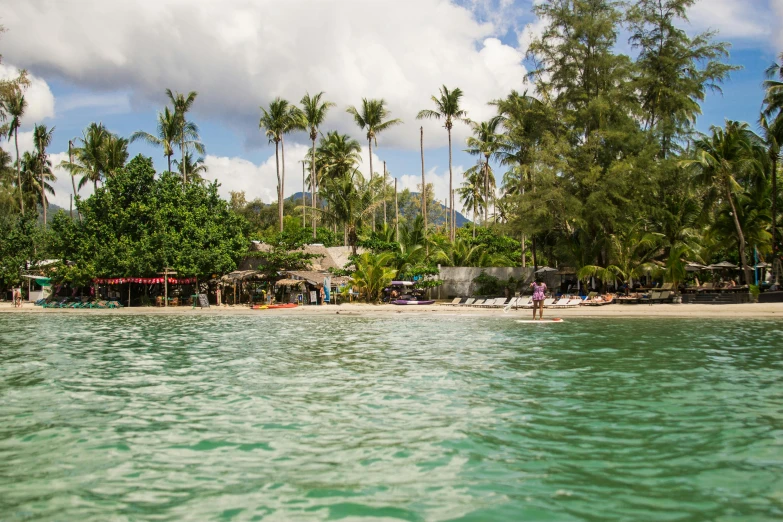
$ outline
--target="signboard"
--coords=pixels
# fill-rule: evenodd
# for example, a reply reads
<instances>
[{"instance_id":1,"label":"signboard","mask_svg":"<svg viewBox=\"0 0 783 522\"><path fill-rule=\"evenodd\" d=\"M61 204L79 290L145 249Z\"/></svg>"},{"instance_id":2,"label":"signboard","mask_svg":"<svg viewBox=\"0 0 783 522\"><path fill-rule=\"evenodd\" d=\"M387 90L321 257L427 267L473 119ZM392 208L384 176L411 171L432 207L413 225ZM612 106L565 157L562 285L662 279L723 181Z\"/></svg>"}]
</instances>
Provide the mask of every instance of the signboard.
<instances>
[{"instance_id":1,"label":"signboard","mask_svg":"<svg viewBox=\"0 0 783 522\"><path fill-rule=\"evenodd\" d=\"M317 304L317 295L316 291L310 291L310 304Z\"/></svg>"},{"instance_id":2,"label":"signboard","mask_svg":"<svg viewBox=\"0 0 783 522\"><path fill-rule=\"evenodd\" d=\"M198 298L199 304L201 308L208 308L210 307L207 296L206 294L198 294Z\"/></svg>"}]
</instances>

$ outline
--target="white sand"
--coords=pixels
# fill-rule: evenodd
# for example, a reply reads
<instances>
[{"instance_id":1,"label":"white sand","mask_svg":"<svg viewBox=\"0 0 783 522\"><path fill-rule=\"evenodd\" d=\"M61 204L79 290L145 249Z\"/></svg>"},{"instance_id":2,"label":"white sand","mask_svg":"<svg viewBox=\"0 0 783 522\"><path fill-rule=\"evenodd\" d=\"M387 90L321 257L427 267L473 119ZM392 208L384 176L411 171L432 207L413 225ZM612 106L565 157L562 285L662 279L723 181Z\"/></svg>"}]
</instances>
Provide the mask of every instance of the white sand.
<instances>
[{"instance_id":1,"label":"white sand","mask_svg":"<svg viewBox=\"0 0 783 522\"><path fill-rule=\"evenodd\" d=\"M317 306L303 306L291 309L254 310L244 306L227 306L205 309L186 307L171 307L167 308L141 307L114 309L46 309L26 302L21 309L17 309L9 302L0 302L0 313L58 313L127 315L132 314L220 315L281 315L292 316L311 315L382 316L418 314L437 316L463 315L468 316L513 316L525 319L532 318L532 310L512 310L457 307L440 304L411 306L352 304ZM669 317L692 318L783 318L783 303L750 304L730 304L718 305L696 304L654 304L624 305L614 304L597 307L583 307L566 309L544 309L544 318L561 317Z\"/></svg>"}]
</instances>

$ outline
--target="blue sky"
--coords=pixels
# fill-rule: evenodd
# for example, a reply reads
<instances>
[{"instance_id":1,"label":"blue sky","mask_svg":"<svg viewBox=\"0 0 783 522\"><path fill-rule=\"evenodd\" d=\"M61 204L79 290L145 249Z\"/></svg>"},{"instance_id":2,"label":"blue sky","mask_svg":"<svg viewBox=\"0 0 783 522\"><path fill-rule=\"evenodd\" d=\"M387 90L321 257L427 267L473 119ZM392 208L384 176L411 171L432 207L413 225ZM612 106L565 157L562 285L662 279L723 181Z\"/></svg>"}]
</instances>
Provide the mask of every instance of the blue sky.
<instances>
[{"instance_id":1,"label":"blue sky","mask_svg":"<svg viewBox=\"0 0 783 522\"><path fill-rule=\"evenodd\" d=\"M154 131L156 114L165 104L164 89L200 92L191 117L200 126L211 177L221 182L223 191L244 190L248 196L271 201L275 191L274 151L257 129L260 107L279 95L296 103L305 92L326 91L326 98L335 102L323 130L337 129L367 143L344 110L348 104L358 105L363 97L384 97L394 115L406 123L379 137L373 161L377 173L383 159L402 187L414 188L420 180L419 125L424 125L426 170L440 200L446 197L448 186L446 131L437 123L415 121L417 110L430 107L429 97L443 84L462 87L469 116L479 121L492 114L485 101L505 95L512 87L521 90L528 64L524 59L527 43L543 26L532 12L532 0L394 0L288 0L235 0L217 3L207 0L87 0L53 3L42 0L0 0L0 22L7 30L0 40L1 74L10 77L18 67L29 69L35 80L27 95L30 105L19 140L22 150L30 146L32 124L41 122L56 127L53 151L55 163L66 157L68 144L92 121L101 121L113 132L126 136L137 130ZM690 33L713 29L732 45L730 62L743 67L724 86L724 95L709 95L697 125L702 131L729 118L756 123L764 71L783 49L783 38L772 23L783 16L783 0L701 0L690 10ZM307 151L307 138L302 132L287 139L286 196L301 189L301 159ZM454 185L475 160L461 151L468 129L458 124L454 138ZM151 155L159 169L166 165L160 150L133 143L130 153ZM62 174L56 185L56 203L67 207L70 181ZM618 48L627 47L622 36Z\"/></svg>"}]
</instances>

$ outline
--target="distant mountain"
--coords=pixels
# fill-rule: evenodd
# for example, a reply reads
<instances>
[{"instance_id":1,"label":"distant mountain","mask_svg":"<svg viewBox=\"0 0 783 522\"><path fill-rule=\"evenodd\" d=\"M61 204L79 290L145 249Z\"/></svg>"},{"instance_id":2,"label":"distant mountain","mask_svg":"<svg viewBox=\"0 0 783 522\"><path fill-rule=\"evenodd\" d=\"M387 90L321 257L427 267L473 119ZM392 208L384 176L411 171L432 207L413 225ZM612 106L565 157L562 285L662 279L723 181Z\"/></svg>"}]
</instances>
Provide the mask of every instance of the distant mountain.
<instances>
[{"instance_id":1,"label":"distant mountain","mask_svg":"<svg viewBox=\"0 0 783 522\"><path fill-rule=\"evenodd\" d=\"M456 223L458 228L470 223L472 222L464 216L461 212L457 211L456 214ZM303 193L300 191L287 198L286 201L290 201L296 204L301 204L302 196ZM445 213L447 208L441 202L436 202ZM439 226L444 224L445 218L443 219L434 223L434 224ZM308 202L310 201L310 192L304 192ZM420 197L420 193L411 192L411 195L415 197Z\"/></svg>"}]
</instances>

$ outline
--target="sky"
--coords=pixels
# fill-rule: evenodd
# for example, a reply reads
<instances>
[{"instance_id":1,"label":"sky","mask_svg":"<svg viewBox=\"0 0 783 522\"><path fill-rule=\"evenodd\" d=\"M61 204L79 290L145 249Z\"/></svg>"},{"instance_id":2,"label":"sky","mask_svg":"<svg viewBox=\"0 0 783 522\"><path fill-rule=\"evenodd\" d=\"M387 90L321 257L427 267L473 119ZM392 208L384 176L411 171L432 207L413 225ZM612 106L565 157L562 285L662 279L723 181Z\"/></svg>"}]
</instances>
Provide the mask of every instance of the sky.
<instances>
[{"instance_id":1,"label":"sky","mask_svg":"<svg viewBox=\"0 0 783 522\"><path fill-rule=\"evenodd\" d=\"M336 130L351 135L363 144L363 170L369 163L366 137L344 110L350 105L359 105L362 98L384 98L392 116L405 122L381 134L373 151L373 170L382 172L384 160L390 177L398 177L400 189L416 190L421 181L420 126L424 128L425 172L440 202L447 198L449 184L447 134L441 123L414 118L420 109L434 108L430 98L443 85L464 90L463 104L471 120L480 121L493 115L487 101L505 96L511 89L528 90L526 51L530 41L544 26L533 13L531 0L0 0L0 23L7 30L0 38L0 77L12 77L22 67L31 74L32 84L25 93L29 105L19 133L20 151L32 149L32 127L37 122L56 128L50 154L55 165L67 158L68 140L76 140L91 122L103 122L111 132L127 137L139 129L154 133L157 114L166 104L165 90L199 93L189 117L199 126L206 149L207 178L219 180L224 197L231 191L245 191L247 199L276 200L275 153L258 127L260 108L278 96L297 103L305 93L325 92L325 99L335 103L321 131ZM688 33L716 30L720 39L731 43L730 63L741 66L718 94L708 94L696 127L703 132L727 119L757 122L765 70L783 51L783 33L774 24L783 17L783 0L700 0L689 11ZM302 160L309 149L309 139L303 132L286 136L286 197L302 189ZM453 170L455 187L463 181L462 174L477 161L463 151L470 128L457 122L453 131ZM72 188L66 172L58 168L53 202L67 209ZM159 172L167 167L161 150L138 142L129 146L131 157L139 153L152 157ZM621 35L617 49L628 53L627 36ZM13 142L2 140L0 145L14 155ZM79 193L84 197L91 193L89 184Z\"/></svg>"}]
</instances>

